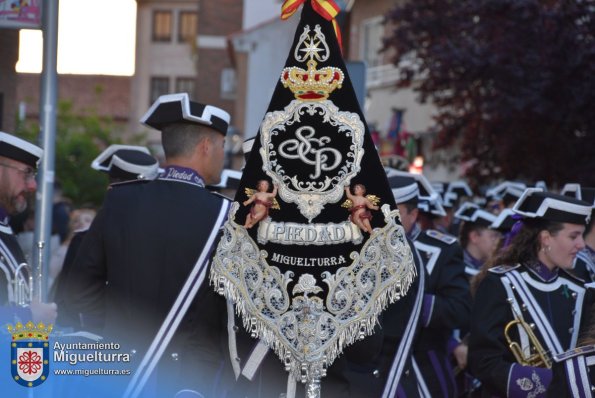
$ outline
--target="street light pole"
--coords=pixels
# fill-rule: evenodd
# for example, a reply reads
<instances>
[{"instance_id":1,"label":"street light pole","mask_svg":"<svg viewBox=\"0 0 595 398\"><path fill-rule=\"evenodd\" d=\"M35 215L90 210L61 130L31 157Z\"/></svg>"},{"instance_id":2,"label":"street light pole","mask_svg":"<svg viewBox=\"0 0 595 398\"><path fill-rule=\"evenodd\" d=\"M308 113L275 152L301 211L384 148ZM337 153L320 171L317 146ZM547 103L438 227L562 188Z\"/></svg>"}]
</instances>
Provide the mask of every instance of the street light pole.
<instances>
[{"instance_id":1,"label":"street light pole","mask_svg":"<svg viewBox=\"0 0 595 398\"><path fill-rule=\"evenodd\" d=\"M33 256L33 267L35 275L34 298L44 302L47 300L48 263L50 256L50 244L52 219L53 187L55 176L55 150L57 103L57 62L58 10L59 0L46 0L42 2L43 66L41 81L40 114L40 142L44 152L38 175L37 183L38 187L36 198L35 224Z\"/></svg>"}]
</instances>

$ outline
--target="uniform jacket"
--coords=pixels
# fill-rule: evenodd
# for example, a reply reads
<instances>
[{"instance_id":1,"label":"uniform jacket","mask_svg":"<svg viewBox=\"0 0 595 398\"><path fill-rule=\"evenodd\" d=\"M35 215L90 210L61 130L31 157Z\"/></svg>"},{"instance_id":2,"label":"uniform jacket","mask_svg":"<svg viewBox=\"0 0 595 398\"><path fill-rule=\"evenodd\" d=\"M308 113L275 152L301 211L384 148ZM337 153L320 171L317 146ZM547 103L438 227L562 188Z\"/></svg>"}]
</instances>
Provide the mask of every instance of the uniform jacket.
<instances>
[{"instance_id":1,"label":"uniform jacket","mask_svg":"<svg viewBox=\"0 0 595 398\"><path fill-rule=\"evenodd\" d=\"M134 354L138 362L141 358L163 322L200 255L213 247L205 247L220 209L227 201L201 187L188 182L157 179L150 182L135 182L120 184L108 191L103 205L82 242L71 271L71 280L74 285L71 312L78 313L85 327L97 330L108 339L113 339ZM208 272L199 290L182 320L173 339L163 354L157 374L160 378L156 385L163 389L161 396L165 396L182 388L189 388L211 397L220 380L223 363L221 344L225 328L225 302L208 285Z\"/></svg>"},{"instance_id":2,"label":"uniform jacket","mask_svg":"<svg viewBox=\"0 0 595 398\"><path fill-rule=\"evenodd\" d=\"M562 270L552 273L543 272L544 266L517 265L494 267L488 274L479 286L473 306L471 332L469 350L469 365L472 372L482 383L485 396L534 397L544 396L552 375L551 370L541 367L523 366L518 363L509 348L504 336L504 327L515 318L510 303L528 324L536 324L533 331L550 357L559 354L576 346L581 321L584 320L593 301L593 290L585 287L583 281ZM511 334L513 340L521 343L524 350L528 344L527 334L514 327Z\"/></svg>"},{"instance_id":3,"label":"uniform jacket","mask_svg":"<svg viewBox=\"0 0 595 398\"><path fill-rule=\"evenodd\" d=\"M414 348L414 354L422 395L436 397L448 397L456 394L452 366L448 356L447 345L454 329L462 328L468 324L470 311L470 297L468 280L466 276L462 250L455 237L433 230L429 230L413 234L414 244L424 262L427 280L420 320L421 328L420 334Z\"/></svg>"}]
</instances>

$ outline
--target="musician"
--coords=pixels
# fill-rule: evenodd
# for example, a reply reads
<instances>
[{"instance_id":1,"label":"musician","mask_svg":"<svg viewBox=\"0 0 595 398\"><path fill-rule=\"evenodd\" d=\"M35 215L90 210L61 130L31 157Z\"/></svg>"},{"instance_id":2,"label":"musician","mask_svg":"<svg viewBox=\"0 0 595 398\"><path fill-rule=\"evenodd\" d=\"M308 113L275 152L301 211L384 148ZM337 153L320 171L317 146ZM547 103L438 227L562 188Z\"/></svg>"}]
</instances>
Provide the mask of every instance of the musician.
<instances>
[{"instance_id":1,"label":"musician","mask_svg":"<svg viewBox=\"0 0 595 398\"><path fill-rule=\"evenodd\" d=\"M110 185L119 182L139 180L152 180L156 178L159 172L159 163L150 153L148 148L140 146L114 144L109 146L92 161L91 168L106 174ZM89 227L83 229L75 230L71 239L60 271L53 286L51 293L59 307L63 308L57 319L58 326L71 327L77 329L88 326L81 324L78 314L72 314L64 304L72 299L71 287L72 283L69 279L69 275L75 257Z\"/></svg>"},{"instance_id":2,"label":"musician","mask_svg":"<svg viewBox=\"0 0 595 398\"><path fill-rule=\"evenodd\" d=\"M35 178L38 163L43 154L42 149L24 140L4 132L0 132L0 323L10 323L19 321L23 323L30 321L52 323L57 317L57 307L55 303L42 303L31 301L30 290L31 286L28 285L29 271L18 267L27 261L9 225L9 217L21 213L26 210L28 199L35 191L37 187ZM14 282L15 278L22 278L26 281L25 292L30 297L26 298L20 297L19 289L15 289Z\"/></svg>"},{"instance_id":3,"label":"musician","mask_svg":"<svg viewBox=\"0 0 595 398\"><path fill-rule=\"evenodd\" d=\"M465 273L470 281L479 271L487 260L495 253L501 234L496 230L491 228L496 216L471 202L463 202L454 215L460 224L459 241L463 250L463 255L465 266ZM477 395L478 388L480 383L467 372L468 352L469 324L465 327L455 330L449 344L450 350L453 355L458 373L456 379L459 392L466 396Z\"/></svg>"},{"instance_id":4,"label":"musician","mask_svg":"<svg viewBox=\"0 0 595 398\"><path fill-rule=\"evenodd\" d=\"M584 248L583 232L587 221L591 215L591 204L533 188L527 188L514 206L513 211L522 217L522 226L508 247L497 254L490 263L494 266L478 275L480 281L474 298L469 349L469 365L472 372L482 383L484 396L535 397L544 396L552 376L551 369L547 368L552 357L576 346L581 320L593 302L592 290L584 286L584 282L569 273L577 252ZM510 339L519 345L523 355L514 356L504 333L508 325ZM509 324L513 320L526 322L518 324Z\"/></svg>"},{"instance_id":5,"label":"musician","mask_svg":"<svg viewBox=\"0 0 595 398\"><path fill-rule=\"evenodd\" d=\"M146 394L148 390L157 389L156 396L169 397L184 387L206 397L217 396L217 382L224 382L220 376L223 355L220 344L225 318L225 301L214 293L207 283L207 262L218 232L228 211L228 201L208 191L204 185L218 183L224 160L224 142L230 118L228 113L216 107L191 101L186 93L160 96L140 121L145 125L160 130L167 165L160 177L153 181L139 180L112 185L101 208L82 243L71 272L75 283L73 309L84 318L102 318L105 324L99 333L120 344L135 356L133 378L123 378L128 385L128 392ZM119 396L123 391L109 391L110 396ZM159 364L153 369L152 362Z\"/></svg>"},{"instance_id":6,"label":"musician","mask_svg":"<svg viewBox=\"0 0 595 398\"><path fill-rule=\"evenodd\" d=\"M500 236L499 231L489 228L496 219L495 215L479 208L479 206L469 202L465 202L457 211L453 216L461 222L461 227L459 236L459 240L464 252L465 272L470 279L477 274L482 266L491 256L495 250Z\"/></svg>"},{"instance_id":7,"label":"musician","mask_svg":"<svg viewBox=\"0 0 595 398\"><path fill-rule=\"evenodd\" d=\"M465 275L462 251L455 237L430 229L422 232L416 221L420 210L430 212L434 209L439 210L439 203L435 199L437 195L424 176L401 172L389 178L389 183L393 189L393 193L401 191L399 197L395 196L401 220L409 238L413 240L415 247L421 256L426 272L426 285L420 319L421 331L414 346L414 356L417 366L416 370L420 385L420 391L427 396L438 397L451 397L456 395L456 388L450 363L447 344L454 329L466 327L469 321L470 306L469 283ZM408 196L403 188L409 186L415 188Z\"/></svg>"}]
</instances>

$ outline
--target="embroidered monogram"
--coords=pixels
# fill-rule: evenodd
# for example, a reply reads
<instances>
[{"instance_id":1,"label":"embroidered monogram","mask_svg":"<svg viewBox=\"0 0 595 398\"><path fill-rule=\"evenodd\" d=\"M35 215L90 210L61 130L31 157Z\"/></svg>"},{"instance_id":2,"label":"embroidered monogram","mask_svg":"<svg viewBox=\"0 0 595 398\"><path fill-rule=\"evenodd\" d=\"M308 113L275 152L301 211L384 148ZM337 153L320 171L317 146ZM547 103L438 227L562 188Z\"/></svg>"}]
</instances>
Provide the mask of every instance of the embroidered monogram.
<instances>
[{"instance_id":1,"label":"embroidered monogram","mask_svg":"<svg viewBox=\"0 0 595 398\"><path fill-rule=\"evenodd\" d=\"M297 204L301 213L310 222L323 210L325 203L337 203L343 196L343 189L360 170L360 165L364 152L363 148L364 126L357 113L341 112L331 101L305 102L294 100L284 110L267 113L261 126L261 139L262 145L260 152L263 162L263 169L279 187L279 195L283 201ZM288 158L286 150L298 151L299 147L293 137L286 137L291 126L300 122L304 115L308 115L319 120L328 127L327 131L335 133L327 140L343 144L348 149L344 160L335 148L324 147L324 152L318 152L318 163L314 160L315 170L314 174L321 178L320 171L323 167L327 171L322 178L313 179L312 174L308 173L288 175L286 169L297 167L286 162L295 158L291 153ZM298 154L297 158L307 163L311 159L301 158ZM284 144L288 138L294 147ZM328 158L329 153L336 157L332 159Z\"/></svg>"},{"instance_id":2,"label":"embroidered monogram","mask_svg":"<svg viewBox=\"0 0 595 398\"><path fill-rule=\"evenodd\" d=\"M283 142L279 146L279 152L281 156L287 159L299 159L307 165L311 165L315 166L315 173L309 175L313 179L320 177L322 171L332 171L339 165L342 159L341 153L337 150L333 148L323 147L332 140L328 137L314 138L315 129L309 126L304 126L297 129L296 134L297 139L290 139ZM306 136L302 135L303 130L307 131ZM333 160L331 165L326 162L331 159ZM313 155L312 160L307 156L311 154ZM292 152L287 152L286 148ZM329 154L331 155L329 160Z\"/></svg>"}]
</instances>

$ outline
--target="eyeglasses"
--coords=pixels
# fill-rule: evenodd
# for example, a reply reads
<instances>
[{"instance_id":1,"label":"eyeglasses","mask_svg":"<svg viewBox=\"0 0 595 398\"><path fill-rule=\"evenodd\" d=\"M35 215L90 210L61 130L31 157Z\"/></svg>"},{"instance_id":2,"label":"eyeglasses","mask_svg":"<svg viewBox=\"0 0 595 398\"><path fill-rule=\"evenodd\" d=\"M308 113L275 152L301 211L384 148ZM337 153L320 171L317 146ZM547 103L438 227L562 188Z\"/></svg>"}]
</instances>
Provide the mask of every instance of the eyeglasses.
<instances>
[{"instance_id":1,"label":"eyeglasses","mask_svg":"<svg viewBox=\"0 0 595 398\"><path fill-rule=\"evenodd\" d=\"M17 170L18 171L23 174L25 181L27 182L35 180L35 179L37 175L37 171L34 169L29 167L24 169L7 164L3 163L0 163L0 167L1 166Z\"/></svg>"}]
</instances>

